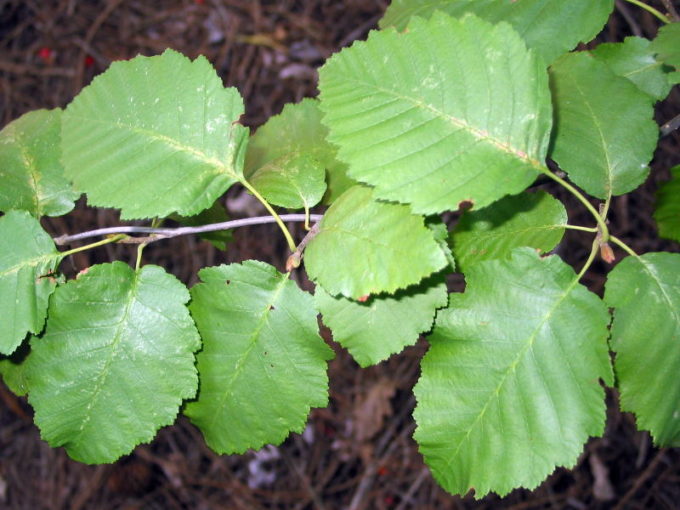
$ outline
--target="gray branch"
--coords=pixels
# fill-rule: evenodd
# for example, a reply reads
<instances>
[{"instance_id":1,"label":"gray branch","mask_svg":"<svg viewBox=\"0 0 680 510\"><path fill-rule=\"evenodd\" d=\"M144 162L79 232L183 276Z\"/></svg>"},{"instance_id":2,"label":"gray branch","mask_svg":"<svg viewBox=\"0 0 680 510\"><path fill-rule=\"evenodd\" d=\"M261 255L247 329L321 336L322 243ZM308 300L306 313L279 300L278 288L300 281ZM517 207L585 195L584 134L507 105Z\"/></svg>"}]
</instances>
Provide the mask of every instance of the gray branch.
<instances>
[{"instance_id":1,"label":"gray branch","mask_svg":"<svg viewBox=\"0 0 680 510\"><path fill-rule=\"evenodd\" d=\"M239 219L193 227L163 228L157 228L134 226L123 226L103 228L72 235L64 235L54 238L54 242L58 245L65 245L80 240L95 237L119 234L145 234L151 237L143 241L146 242L186 235L225 230L252 225L273 223L277 222L273 216L264 216ZM300 222L305 220L305 214L284 214L279 217L286 222ZM312 214L309 219L317 223L323 215ZM134 242L138 239L130 239Z\"/></svg>"}]
</instances>

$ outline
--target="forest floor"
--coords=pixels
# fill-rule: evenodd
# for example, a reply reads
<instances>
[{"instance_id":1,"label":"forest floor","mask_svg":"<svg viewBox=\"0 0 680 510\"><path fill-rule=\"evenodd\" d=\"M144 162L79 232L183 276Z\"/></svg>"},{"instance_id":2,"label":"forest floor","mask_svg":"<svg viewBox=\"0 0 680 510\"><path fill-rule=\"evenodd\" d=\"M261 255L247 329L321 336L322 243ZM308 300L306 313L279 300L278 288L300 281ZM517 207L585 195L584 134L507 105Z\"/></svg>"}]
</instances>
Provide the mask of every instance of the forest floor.
<instances>
[{"instance_id":1,"label":"forest floor","mask_svg":"<svg viewBox=\"0 0 680 510\"><path fill-rule=\"evenodd\" d=\"M448 495L434 482L413 442L412 389L419 375L419 361L426 349L425 340L373 368L360 369L345 351L329 340L338 355L330 364L330 400L328 408L313 410L305 434L292 434L283 445L235 456L220 456L208 450L198 430L183 418L161 431L156 439L113 465L90 466L71 461L62 449L53 449L40 440L30 406L0 383L0 509L93 509L236 509L392 509L669 509L680 508L680 450L654 448L647 433L636 431L634 416L618 411L616 395L610 391L606 435L589 440L574 470L559 468L536 490L516 490L503 499L493 495L480 500ZM331 54L374 29L389 0L171 0L160 2L133 0L0 0L0 127L31 109L62 107L114 60L157 54L170 47L191 56L206 55L227 85L236 86L247 101L244 122L254 129L286 104L316 95L316 68ZM255 258L284 267L286 245L274 226L258 226L237 231L226 252L220 252L207 243L189 238L151 245L146 253L148 260L163 266L187 284L194 284L198 267ZM633 194L613 200L611 230L639 252L664 249L679 252L678 244L658 241L652 215L656 186L669 178L668 168L680 162L680 136L677 132L661 140L649 181ZM658 27L653 17L631 5L620 2L598 41L613 41L635 32L652 38ZM117 215L109 211L93 211L81 201L73 214L43 222L52 234L73 233L118 223ZM69 273L114 258L131 262L135 251L128 246L108 246L101 250L73 256L64 265ZM568 262L579 266L590 249L590 238L569 232L559 251ZM680 111L680 93L676 89L657 110L657 120L664 122ZM595 293L601 293L608 266L598 262L584 281ZM548 186L566 202L573 224L585 212L574 201Z\"/></svg>"}]
</instances>

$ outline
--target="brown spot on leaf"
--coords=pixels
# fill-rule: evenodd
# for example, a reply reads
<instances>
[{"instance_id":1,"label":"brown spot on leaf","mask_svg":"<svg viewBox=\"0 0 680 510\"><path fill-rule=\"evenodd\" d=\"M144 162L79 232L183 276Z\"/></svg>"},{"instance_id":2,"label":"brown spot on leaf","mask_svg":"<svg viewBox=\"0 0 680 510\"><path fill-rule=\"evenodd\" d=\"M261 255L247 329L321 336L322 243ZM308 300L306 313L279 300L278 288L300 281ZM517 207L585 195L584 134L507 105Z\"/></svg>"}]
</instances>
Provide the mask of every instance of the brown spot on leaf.
<instances>
[{"instance_id":1,"label":"brown spot on leaf","mask_svg":"<svg viewBox=\"0 0 680 510\"><path fill-rule=\"evenodd\" d=\"M473 200L469 199L468 199L461 201L458 205L458 209L462 212L469 210L473 208L474 204Z\"/></svg>"}]
</instances>

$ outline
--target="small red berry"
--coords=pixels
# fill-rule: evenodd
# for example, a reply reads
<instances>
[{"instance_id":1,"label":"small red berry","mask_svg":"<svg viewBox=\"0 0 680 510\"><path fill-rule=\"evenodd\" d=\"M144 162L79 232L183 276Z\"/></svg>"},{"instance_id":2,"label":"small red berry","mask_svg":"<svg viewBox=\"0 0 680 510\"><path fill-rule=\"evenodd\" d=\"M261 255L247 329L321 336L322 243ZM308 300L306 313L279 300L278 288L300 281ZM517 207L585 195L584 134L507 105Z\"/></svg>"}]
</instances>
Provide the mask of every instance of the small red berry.
<instances>
[{"instance_id":1,"label":"small red berry","mask_svg":"<svg viewBox=\"0 0 680 510\"><path fill-rule=\"evenodd\" d=\"M205 2L205 0L195 0L195 3L199 5L203 5Z\"/></svg>"},{"instance_id":2,"label":"small red berry","mask_svg":"<svg viewBox=\"0 0 680 510\"><path fill-rule=\"evenodd\" d=\"M95 62L94 58L91 56L87 55L84 59L84 66L87 68L94 66Z\"/></svg>"},{"instance_id":3,"label":"small red berry","mask_svg":"<svg viewBox=\"0 0 680 510\"><path fill-rule=\"evenodd\" d=\"M378 476L384 476L388 474L388 469L384 466L380 466L377 471Z\"/></svg>"},{"instance_id":4,"label":"small red berry","mask_svg":"<svg viewBox=\"0 0 680 510\"><path fill-rule=\"evenodd\" d=\"M47 63L50 63L53 57L53 52L51 48L47 47L41 47L38 51L38 57L42 60Z\"/></svg>"}]
</instances>

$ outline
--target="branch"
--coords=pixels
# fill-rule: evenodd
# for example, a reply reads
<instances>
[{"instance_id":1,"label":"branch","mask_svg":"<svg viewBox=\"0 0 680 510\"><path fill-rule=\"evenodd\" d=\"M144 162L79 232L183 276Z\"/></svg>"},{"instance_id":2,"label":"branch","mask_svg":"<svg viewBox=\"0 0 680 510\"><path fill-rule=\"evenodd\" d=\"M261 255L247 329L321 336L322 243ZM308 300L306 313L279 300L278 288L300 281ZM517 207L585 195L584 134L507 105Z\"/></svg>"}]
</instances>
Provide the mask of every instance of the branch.
<instances>
[{"instance_id":1,"label":"branch","mask_svg":"<svg viewBox=\"0 0 680 510\"><path fill-rule=\"evenodd\" d=\"M286 264L286 271L289 272L293 269L297 268L300 266L304 250L306 246L319 232L319 219L313 218L319 215L310 215L310 219L312 219L316 222L311 228L296 248L294 252L288 258Z\"/></svg>"},{"instance_id":2,"label":"branch","mask_svg":"<svg viewBox=\"0 0 680 510\"><path fill-rule=\"evenodd\" d=\"M663 124L660 128L661 134L662 137L670 135L671 133L680 128L680 114Z\"/></svg>"},{"instance_id":3,"label":"branch","mask_svg":"<svg viewBox=\"0 0 680 510\"><path fill-rule=\"evenodd\" d=\"M135 244L152 242L163 239L185 235L231 229L250 225L265 224L277 222L276 218L269 216L263 216L240 219L194 227L164 228L157 228L134 226L123 226L103 228L84 232L73 235L64 235L54 238L54 242L58 245L65 245L80 240L94 237L118 234L148 234L148 237L127 237L117 242ZM294 222L300 222L305 221L305 214L288 214L279 216L283 221ZM310 219L317 222L321 219L322 215L310 215Z\"/></svg>"},{"instance_id":4,"label":"branch","mask_svg":"<svg viewBox=\"0 0 680 510\"><path fill-rule=\"evenodd\" d=\"M680 16L678 13L671 0L661 0L661 1L666 9L671 19L676 22L680 21Z\"/></svg>"}]
</instances>

